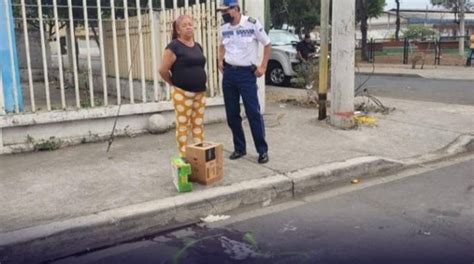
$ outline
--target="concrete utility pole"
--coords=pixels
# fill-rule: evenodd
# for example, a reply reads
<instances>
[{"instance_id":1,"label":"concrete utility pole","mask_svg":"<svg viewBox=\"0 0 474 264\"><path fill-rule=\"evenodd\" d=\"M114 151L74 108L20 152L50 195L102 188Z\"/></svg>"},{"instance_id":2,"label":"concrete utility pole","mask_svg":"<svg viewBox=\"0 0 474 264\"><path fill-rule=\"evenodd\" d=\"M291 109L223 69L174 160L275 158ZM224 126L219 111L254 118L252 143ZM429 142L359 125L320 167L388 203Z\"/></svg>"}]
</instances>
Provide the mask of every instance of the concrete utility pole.
<instances>
[{"instance_id":1,"label":"concrete utility pole","mask_svg":"<svg viewBox=\"0 0 474 264\"><path fill-rule=\"evenodd\" d=\"M459 34L459 54L462 56L464 56L464 38L463 38L465 34L465 12L464 8L465 6L465 1L463 0L459 0L459 19L460 23Z\"/></svg>"},{"instance_id":2,"label":"concrete utility pole","mask_svg":"<svg viewBox=\"0 0 474 264\"><path fill-rule=\"evenodd\" d=\"M353 128L355 124L353 119L355 90L355 34L355 0L338 0L333 2L332 21L332 39L331 62L331 92L330 123L334 126L343 129Z\"/></svg>"},{"instance_id":3,"label":"concrete utility pole","mask_svg":"<svg viewBox=\"0 0 474 264\"><path fill-rule=\"evenodd\" d=\"M265 0L264 7L265 5L265 31L268 33L270 29L271 23L271 17L270 0Z\"/></svg>"},{"instance_id":4,"label":"concrete utility pole","mask_svg":"<svg viewBox=\"0 0 474 264\"><path fill-rule=\"evenodd\" d=\"M318 119L322 120L326 119L327 115L326 105L327 103L328 72L328 56L329 52L328 48L329 40L329 20L330 4L330 0L321 0L321 12L320 35L320 45L319 70L319 90L318 94L319 102L319 114Z\"/></svg>"}]
</instances>

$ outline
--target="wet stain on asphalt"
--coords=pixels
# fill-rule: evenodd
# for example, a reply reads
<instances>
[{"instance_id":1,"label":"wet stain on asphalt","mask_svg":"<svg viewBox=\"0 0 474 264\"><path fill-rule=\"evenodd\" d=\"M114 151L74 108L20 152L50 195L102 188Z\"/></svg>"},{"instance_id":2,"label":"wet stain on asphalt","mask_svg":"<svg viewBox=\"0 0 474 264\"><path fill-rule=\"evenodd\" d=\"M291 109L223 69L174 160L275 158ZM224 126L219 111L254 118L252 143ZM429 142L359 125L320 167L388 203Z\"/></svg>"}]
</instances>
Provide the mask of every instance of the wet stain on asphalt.
<instances>
[{"instance_id":1,"label":"wet stain on asphalt","mask_svg":"<svg viewBox=\"0 0 474 264\"><path fill-rule=\"evenodd\" d=\"M153 241L163 243L168 247L175 248L176 252L171 258L160 262L166 264L189 263L195 264L222 263L247 263L254 264L279 263L310 263L311 256L307 253L289 252L273 252L264 250L264 245L259 243L257 238L250 232L242 232L230 229L210 229L200 226L195 226L179 232L167 234L153 238Z\"/></svg>"}]
</instances>

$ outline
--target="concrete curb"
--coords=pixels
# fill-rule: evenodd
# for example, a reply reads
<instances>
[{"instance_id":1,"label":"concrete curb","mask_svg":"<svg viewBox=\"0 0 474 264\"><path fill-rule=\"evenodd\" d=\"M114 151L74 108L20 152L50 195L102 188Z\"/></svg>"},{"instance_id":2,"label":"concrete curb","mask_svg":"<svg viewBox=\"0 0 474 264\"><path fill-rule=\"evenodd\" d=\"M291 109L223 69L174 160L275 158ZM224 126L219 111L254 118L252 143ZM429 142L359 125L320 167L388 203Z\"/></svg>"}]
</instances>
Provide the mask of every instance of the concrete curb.
<instances>
[{"instance_id":1,"label":"concrete curb","mask_svg":"<svg viewBox=\"0 0 474 264\"><path fill-rule=\"evenodd\" d=\"M2 234L0 234L0 263L35 263L61 257L65 254L73 254L86 251L90 249L113 245L118 242L122 242L132 240L162 231L196 222L202 217L212 214L220 214L239 209L265 206L269 206L272 202L291 198L293 194L292 189L292 184L288 177L278 175L267 178L254 180L192 193L106 211L91 215L24 229Z\"/></svg>"},{"instance_id":2,"label":"concrete curb","mask_svg":"<svg viewBox=\"0 0 474 264\"><path fill-rule=\"evenodd\" d=\"M425 77L419 74L400 73L386 73L376 72L372 73L372 71L360 71L362 72L358 72L358 74L365 75L385 76L392 77L400 77L417 78L425 78Z\"/></svg>"},{"instance_id":3,"label":"concrete curb","mask_svg":"<svg viewBox=\"0 0 474 264\"><path fill-rule=\"evenodd\" d=\"M465 135L462 135L457 138L446 146L434 152L418 156L408 159L402 161L408 166L412 166L421 165L438 161L459 155L466 154L464 153L474 152L474 134L469 134Z\"/></svg>"},{"instance_id":4,"label":"concrete curb","mask_svg":"<svg viewBox=\"0 0 474 264\"><path fill-rule=\"evenodd\" d=\"M394 73L388 72L372 72L372 69L363 69L356 73L362 75L369 75L394 77L398 77L417 78L432 79L442 81L470 81L474 80L473 78L465 78L457 76L451 77L451 78L444 76L437 75L432 73L410 73L392 72Z\"/></svg>"},{"instance_id":5,"label":"concrete curb","mask_svg":"<svg viewBox=\"0 0 474 264\"><path fill-rule=\"evenodd\" d=\"M403 163L378 157L360 157L341 162L332 163L318 167L305 169L303 170L288 174L294 185L294 196L301 196L318 190L329 185L354 178L360 179L369 177L379 173L385 173L403 168Z\"/></svg>"},{"instance_id":6,"label":"concrete curb","mask_svg":"<svg viewBox=\"0 0 474 264\"><path fill-rule=\"evenodd\" d=\"M343 182L355 178L364 178L382 174L391 173L427 163L474 151L474 135L463 135L444 148L433 153L401 161L392 160L379 157L361 157L301 170L283 175L276 175L268 177L205 190L110 210L91 215L0 234L0 263L34 263L58 258L135 239L185 225L198 222L200 218L212 214L223 214L267 206L317 191L339 182Z\"/></svg>"}]
</instances>

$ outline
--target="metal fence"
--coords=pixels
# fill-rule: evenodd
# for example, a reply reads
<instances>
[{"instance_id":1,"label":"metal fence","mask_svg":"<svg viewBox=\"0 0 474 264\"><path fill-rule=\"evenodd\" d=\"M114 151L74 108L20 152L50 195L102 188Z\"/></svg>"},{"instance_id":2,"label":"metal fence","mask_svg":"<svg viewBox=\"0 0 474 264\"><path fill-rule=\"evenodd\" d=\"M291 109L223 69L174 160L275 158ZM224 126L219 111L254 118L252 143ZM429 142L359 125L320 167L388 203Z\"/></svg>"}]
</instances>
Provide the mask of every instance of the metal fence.
<instances>
[{"instance_id":1,"label":"metal fence","mask_svg":"<svg viewBox=\"0 0 474 264\"><path fill-rule=\"evenodd\" d=\"M469 35L464 37L444 37L430 39L420 40L406 38L398 40L390 39L372 39L368 41L367 48L367 55L369 62L388 64L405 64L418 65L422 63L426 65L464 66L466 63L466 59L470 51ZM465 44L464 56L459 55L459 40L461 38ZM358 60L361 60L361 41L359 41L358 48Z\"/></svg>"},{"instance_id":2,"label":"metal fence","mask_svg":"<svg viewBox=\"0 0 474 264\"><path fill-rule=\"evenodd\" d=\"M172 8L167 8L164 0L13 0L11 7L16 34L16 47L22 77L21 87L22 97L14 87L15 113L61 110L75 110L83 108L93 108L125 104L150 103L165 101L170 99L170 87L158 76L158 69L164 48L171 39L172 21L181 14L190 14L194 19L196 41L202 44L207 59L206 70L208 74L208 96L213 97L221 95L217 62L217 55L219 18L216 14L216 0L181 1L182 7L178 6L178 1L174 0ZM4 8L9 9L8 0L0 0L5 2ZM17 107L24 102L25 108ZM14 45L11 36L8 41Z\"/></svg>"}]
</instances>

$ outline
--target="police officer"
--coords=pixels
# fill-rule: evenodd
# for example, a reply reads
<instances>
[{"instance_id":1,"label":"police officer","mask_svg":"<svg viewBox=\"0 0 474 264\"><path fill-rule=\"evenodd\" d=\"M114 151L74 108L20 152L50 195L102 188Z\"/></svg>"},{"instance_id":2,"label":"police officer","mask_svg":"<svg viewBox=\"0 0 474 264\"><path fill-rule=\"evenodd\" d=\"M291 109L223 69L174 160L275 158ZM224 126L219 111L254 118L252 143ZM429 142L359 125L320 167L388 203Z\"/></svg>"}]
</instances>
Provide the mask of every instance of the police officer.
<instances>
[{"instance_id":1,"label":"police officer","mask_svg":"<svg viewBox=\"0 0 474 264\"><path fill-rule=\"evenodd\" d=\"M316 49L312 42L311 37L309 33L306 33L303 40L302 40L297 44L296 49L300 58L303 62L307 62L312 54L316 52Z\"/></svg>"},{"instance_id":2,"label":"police officer","mask_svg":"<svg viewBox=\"0 0 474 264\"><path fill-rule=\"evenodd\" d=\"M301 71L304 77L306 85L306 89L312 89L314 81L314 61L310 60L310 57L317 51L311 40L310 34L306 33L303 40L302 40L297 44L296 48L299 57L302 62L301 67Z\"/></svg>"},{"instance_id":3,"label":"police officer","mask_svg":"<svg viewBox=\"0 0 474 264\"><path fill-rule=\"evenodd\" d=\"M224 0L219 9L222 13L224 23L221 27L219 53L219 68L223 75L223 89L227 120L229 126L233 134L234 152L228 157L232 160L238 159L246 155L246 144L240 112L240 96L242 99L250 126L256 149L259 155L258 162L262 164L269 162L268 151L268 147L265 137L265 129L258 99L256 79L265 74L271 51L271 42L260 22L253 18L241 14L240 7L237 0ZM257 65L258 42L264 44L264 55L261 64Z\"/></svg>"}]
</instances>

